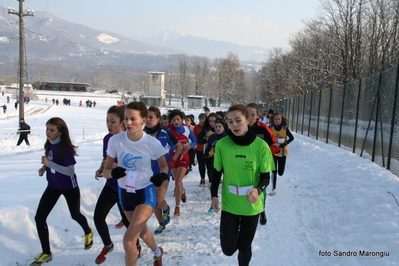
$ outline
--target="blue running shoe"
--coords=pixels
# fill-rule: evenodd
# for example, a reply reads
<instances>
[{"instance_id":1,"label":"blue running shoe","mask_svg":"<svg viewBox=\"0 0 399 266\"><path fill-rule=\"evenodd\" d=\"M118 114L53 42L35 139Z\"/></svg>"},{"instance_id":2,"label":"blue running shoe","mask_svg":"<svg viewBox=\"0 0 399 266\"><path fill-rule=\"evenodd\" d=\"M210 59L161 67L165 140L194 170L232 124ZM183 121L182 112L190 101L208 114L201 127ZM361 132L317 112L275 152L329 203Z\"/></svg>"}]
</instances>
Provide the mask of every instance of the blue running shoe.
<instances>
[{"instance_id":1,"label":"blue running shoe","mask_svg":"<svg viewBox=\"0 0 399 266\"><path fill-rule=\"evenodd\" d=\"M165 227L168 223L169 225L170 219L170 208L168 204L167 206L167 210L165 211L163 211L163 224Z\"/></svg>"},{"instance_id":2,"label":"blue running shoe","mask_svg":"<svg viewBox=\"0 0 399 266\"><path fill-rule=\"evenodd\" d=\"M211 207L210 207L208 211L208 213L215 213L214 209Z\"/></svg>"},{"instance_id":3,"label":"blue running shoe","mask_svg":"<svg viewBox=\"0 0 399 266\"><path fill-rule=\"evenodd\" d=\"M166 227L165 225L161 224L159 226L154 232L155 235L161 234Z\"/></svg>"}]
</instances>

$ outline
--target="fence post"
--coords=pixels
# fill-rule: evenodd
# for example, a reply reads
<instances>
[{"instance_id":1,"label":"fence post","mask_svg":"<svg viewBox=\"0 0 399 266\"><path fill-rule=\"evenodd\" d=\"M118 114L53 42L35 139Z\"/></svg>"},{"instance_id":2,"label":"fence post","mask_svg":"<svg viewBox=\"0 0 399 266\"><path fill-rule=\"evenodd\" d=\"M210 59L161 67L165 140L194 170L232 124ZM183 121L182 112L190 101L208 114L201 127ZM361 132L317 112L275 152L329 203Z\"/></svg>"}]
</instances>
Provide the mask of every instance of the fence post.
<instances>
[{"instance_id":1,"label":"fence post","mask_svg":"<svg viewBox=\"0 0 399 266\"><path fill-rule=\"evenodd\" d=\"M376 148L377 135L378 129L377 131L378 123L378 119L380 111L380 94L381 88L382 72L379 72L379 78L376 102L377 103L375 121L374 130L373 145L372 158L372 162L376 161L375 160Z\"/></svg>"},{"instance_id":2,"label":"fence post","mask_svg":"<svg viewBox=\"0 0 399 266\"><path fill-rule=\"evenodd\" d=\"M304 121L305 110L306 104L306 98L307 94L308 93L304 94L304 99L303 106L302 115L301 130L301 135L303 135Z\"/></svg>"},{"instance_id":3,"label":"fence post","mask_svg":"<svg viewBox=\"0 0 399 266\"><path fill-rule=\"evenodd\" d=\"M312 90L310 97L311 95L310 102L309 118L308 131L308 137L310 136L311 122L312 113L313 97L314 94Z\"/></svg>"},{"instance_id":4,"label":"fence post","mask_svg":"<svg viewBox=\"0 0 399 266\"><path fill-rule=\"evenodd\" d=\"M330 98L329 104L328 117L327 122L328 120L327 124L326 141L326 143L328 143L329 135L330 121L331 115L332 99L332 91L333 87L330 87L330 95L329 100Z\"/></svg>"},{"instance_id":5,"label":"fence post","mask_svg":"<svg viewBox=\"0 0 399 266\"><path fill-rule=\"evenodd\" d=\"M387 169L390 170L392 153L393 139L395 123L396 113L396 109L398 96L399 84L399 62L397 65L397 69L395 87L395 93L393 107L392 120L391 124L390 137L388 151L387 165Z\"/></svg>"},{"instance_id":6,"label":"fence post","mask_svg":"<svg viewBox=\"0 0 399 266\"><path fill-rule=\"evenodd\" d=\"M357 134L358 126L359 115L360 103L360 98L361 93L362 79L359 79L359 85L357 99L356 117L355 122L354 136L353 149L353 153L357 152L356 151L356 149Z\"/></svg>"},{"instance_id":7,"label":"fence post","mask_svg":"<svg viewBox=\"0 0 399 266\"><path fill-rule=\"evenodd\" d=\"M338 146L339 148L341 144L342 130L343 125L342 127L342 125L344 110L345 97L346 93L346 89L347 83L345 83L344 86L343 90L342 105L341 110L340 125L338 141Z\"/></svg>"},{"instance_id":8,"label":"fence post","mask_svg":"<svg viewBox=\"0 0 399 266\"><path fill-rule=\"evenodd\" d=\"M321 107L322 90L319 91L319 96L318 111L317 118L316 133L316 140L318 140L319 130L320 117Z\"/></svg>"},{"instance_id":9,"label":"fence post","mask_svg":"<svg viewBox=\"0 0 399 266\"><path fill-rule=\"evenodd\" d=\"M297 112L296 119L297 117L296 121L297 119L296 124L296 132L298 132L299 116L299 110L301 95L298 96L297 107Z\"/></svg>"}]
</instances>

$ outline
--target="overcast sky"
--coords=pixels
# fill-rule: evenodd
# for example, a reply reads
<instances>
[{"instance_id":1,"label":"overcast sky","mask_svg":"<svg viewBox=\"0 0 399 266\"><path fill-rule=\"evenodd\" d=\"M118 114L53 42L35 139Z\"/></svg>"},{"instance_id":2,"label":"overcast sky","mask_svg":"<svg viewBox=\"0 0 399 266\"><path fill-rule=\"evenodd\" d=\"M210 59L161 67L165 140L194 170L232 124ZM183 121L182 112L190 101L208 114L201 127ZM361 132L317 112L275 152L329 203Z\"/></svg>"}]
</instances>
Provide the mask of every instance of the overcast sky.
<instances>
[{"instance_id":1,"label":"overcast sky","mask_svg":"<svg viewBox=\"0 0 399 266\"><path fill-rule=\"evenodd\" d=\"M225 41L243 45L253 45L266 48L277 47L288 47L288 40L291 34L303 28L302 20L316 17L316 10L319 5L319 0L245 0L203 0L199 1L181 0L155 0L151 1L117 0L110 1L100 0L70 0L66 1L58 0L24 0L24 10L31 9L38 11L46 11L60 18L73 23L82 24L94 29L111 31L130 38L154 33L161 30L175 30L185 34L189 34L214 40ZM0 0L3 7L14 7L18 10L18 0Z\"/></svg>"}]
</instances>

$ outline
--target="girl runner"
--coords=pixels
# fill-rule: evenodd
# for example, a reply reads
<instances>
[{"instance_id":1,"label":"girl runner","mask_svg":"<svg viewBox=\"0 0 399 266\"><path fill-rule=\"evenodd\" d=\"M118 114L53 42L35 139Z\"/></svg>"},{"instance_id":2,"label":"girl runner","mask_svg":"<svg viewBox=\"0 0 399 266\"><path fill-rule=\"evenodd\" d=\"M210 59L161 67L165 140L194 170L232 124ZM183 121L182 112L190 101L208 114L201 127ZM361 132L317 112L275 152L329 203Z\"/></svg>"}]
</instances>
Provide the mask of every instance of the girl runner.
<instances>
[{"instance_id":1,"label":"girl runner","mask_svg":"<svg viewBox=\"0 0 399 266\"><path fill-rule=\"evenodd\" d=\"M168 163L172 167L180 155L183 147L179 141L170 131L163 129L160 123L161 119L161 115L160 111L157 107L151 106L148 110L146 125L144 129L144 132L158 139L166 151L165 158ZM170 176L171 171L169 170L167 174L167 179L163 182L161 186L157 187L156 188L158 199L157 207L154 209L154 213L159 223L159 227L154 231L154 234L161 234L166 227L170 220L170 208L165 199L165 195L169 184ZM160 171L157 161L152 161L152 170L154 174L158 174ZM172 149L176 151L172 157L170 156Z\"/></svg>"},{"instance_id":2,"label":"girl runner","mask_svg":"<svg viewBox=\"0 0 399 266\"><path fill-rule=\"evenodd\" d=\"M175 162L169 164L172 168L172 174L175 180L175 202L176 204L174 212L174 216L180 216L180 201L186 202L186 196L185 191L183 187L183 177L185 176L190 163L190 160L188 152L189 149L194 147L197 143L196 139L193 133L189 127L183 125L183 118L186 116L183 112L177 109L173 109L169 115L169 119L172 123L169 129L177 138L181 143L183 147L181 154ZM175 153L172 153L173 158Z\"/></svg>"},{"instance_id":3,"label":"girl runner","mask_svg":"<svg viewBox=\"0 0 399 266\"><path fill-rule=\"evenodd\" d=\"M47 139L44 146L45 150L45 155L40 159L43 165L38 171L39 176L43 176L45 172L48 184L39 202L35 218L36 225L42 249L42 253L38 254L31 266L39 265L52 260L52 255L49 240L49 232L46 220L49 214L62 194L65 197L71 216L82 228L85 234L84 248L87 250L91 248L93 244L93 231L89 226L86 218L80 211L80 190L78 186L74 165L77 163L75 159L77 146L74 146L71 141L68 128L64 120L57 117L53 117L46 122L46 133Z\"/></svg>"},{"instance_id":4,"label":"girl runner","mask_svg":"<svg viewBox=\"0 0 399 266\"><path fill-rule=\"evenodd\" d=\"M218 187L223 170L222 197L222 209L220 225L220 241L222 250L225 255L232 256L238 249L238 264L241 266L248 266L252 256L251 245L256 231L259 215L263 210L264 190L268 184L270 179L269 172L273 170L273 157L267 144L253 133L249 128L249 119L247 110L244 105L234 105L229 108L227 115L229 127L228 136L218 141L214 157L214 169L212 173L212 184L211 189L212 203L212 207L217 213L220 209L218 195Z\"/></svg>"},{"instance_id":5,"label":"girl runner","mask_svg":"<svg viewBox=\"0 0 399 266\"><path fill-rule=\"evenodd\" d=\"M147 113L147 109L144 103L140 102L131 102L126 107L124 121L126 132L121 133L112 137L109 141L103 175L107 178L113 178L118 179L119 193L121 204L130 223L125 233L123 240L123 244L125 252L125 265L136 265L138 256L136 244L138 237L142 238L154 253L154 266L162 265L162 259L163 249L157 246L153 235L148 227L147 222L157 204L157 194L154 186L160 186L167 177L168 167L164 156L165 150L159 141L154 141L153 137L145 133L141 127L145 124ZM160 168L160 173L152 176L151 164L151 160L157 160ZM112 169L115 158L118 158L118 167Z\"/></svg>"}]
</instances>

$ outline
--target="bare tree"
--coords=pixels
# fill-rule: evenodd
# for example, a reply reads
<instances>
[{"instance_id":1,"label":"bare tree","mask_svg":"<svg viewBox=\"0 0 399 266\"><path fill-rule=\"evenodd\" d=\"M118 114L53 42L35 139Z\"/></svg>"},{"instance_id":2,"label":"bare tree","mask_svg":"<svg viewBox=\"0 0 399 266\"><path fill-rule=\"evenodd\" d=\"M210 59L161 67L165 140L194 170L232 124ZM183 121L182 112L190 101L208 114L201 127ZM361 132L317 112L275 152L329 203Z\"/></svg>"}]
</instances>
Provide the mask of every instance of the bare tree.
<instances>
[{"instance_id":1,"label":"bare tree","mask_svg":"<svg viewBox=\"0 0 399 266\"><path fill-rule=\"evenodd\" d=\"M247 90L245 86L244 76L245 72L241 67L239 61L238 56L230 52L229 52L226 59L223 59L220 63L220 76L219 80L221 85L221 90L223 95L223 99L224 99L232 103L232 104L241 102L242 101ZM217 105L220 106L220 99Z\"/></svg>"},{"instance_id":2,"label":"bare tree","mask_svg":"<svg viewBox=\"0 0 399 266\"><path fill-rule=\"evenodd\" d=\"M183 108L184 106L184 100L186 96L187 98L188 79L189 75L188 70L189 70L188 63L188 59L186 55L183 54L179 56L178 68L179 84L181 96L181 103Z\"/></svg>"},{"instance_id":3,"label":"bare tree","mask_svg":"<svg viewBox=\"0 0 399 266\"><path fill-rule=\"evenodd\" d=\"M204 93L205 87L204 87L207 77L209 73L209 67L210 63L208 58L204 57L202 57L194 56L192 61L193 69L194 80L195 90L195 95L203 95Z\"/></svg>"}]
</instances>

